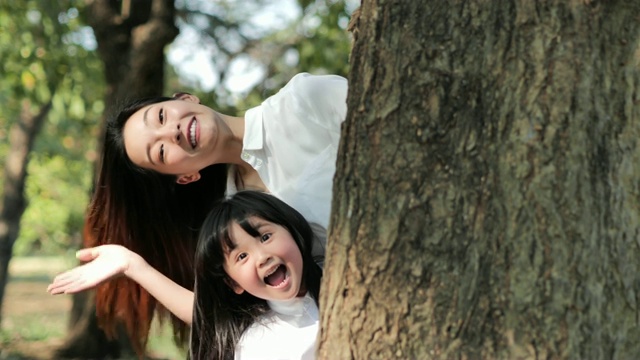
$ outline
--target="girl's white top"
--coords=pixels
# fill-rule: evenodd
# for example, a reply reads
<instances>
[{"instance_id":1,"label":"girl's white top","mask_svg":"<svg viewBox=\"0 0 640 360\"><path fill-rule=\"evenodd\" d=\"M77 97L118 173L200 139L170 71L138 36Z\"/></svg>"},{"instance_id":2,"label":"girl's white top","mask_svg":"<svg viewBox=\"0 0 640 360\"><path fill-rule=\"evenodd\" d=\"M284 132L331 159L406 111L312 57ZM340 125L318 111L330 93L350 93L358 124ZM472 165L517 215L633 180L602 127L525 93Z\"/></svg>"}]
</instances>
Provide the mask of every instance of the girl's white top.
<instances>
[{"instance_id":1,"label":"girl's white top","mask_svg":"<svg viewBox=\"0 0 640 360\"><path fill-rule=\"evenodd\" d=\"M245 131L241 158L255 169L270 193L282 200L302 214L306 220L321 227L327 231L331 207L332 187L341 127L346 115L347 79L334 75L311 75L307 73L302 73L295 76L276 94L268 98L259 106L248 110L245 114ZM230 169L227 184L227 196L237 192L235 184L235 169ZM321 248L319 254L314 245L314 255L323 254L324 243Z\"/></svg>"},{"instance_id":2,"label":"girl's white top","mask_svg":"<svg viewBox=\"0 0 640 360\"><path fill-rule=\"evenodd\" d=\"M235 359L314 359L317 345L319 314L315 301L308 295L304 297L283 301L268 301L271 311L247 329L236 347Z\"/></svg>"}]
</instances>

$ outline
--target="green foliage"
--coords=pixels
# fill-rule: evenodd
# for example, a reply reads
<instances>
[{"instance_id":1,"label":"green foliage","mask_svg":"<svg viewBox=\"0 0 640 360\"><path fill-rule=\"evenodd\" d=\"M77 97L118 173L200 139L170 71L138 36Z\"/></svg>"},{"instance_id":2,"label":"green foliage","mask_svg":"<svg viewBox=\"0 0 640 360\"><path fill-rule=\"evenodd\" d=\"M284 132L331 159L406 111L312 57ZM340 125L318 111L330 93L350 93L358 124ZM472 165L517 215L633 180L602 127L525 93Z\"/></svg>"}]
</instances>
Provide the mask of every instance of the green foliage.
<instances>
[{"instance_id":1,"label":"green foliage","mask_svg":"<svg viewBox=\"0 0 640 360\"><path fill-rule=\"evenodd\" d=\"M274 74L307 71L305 72L332 74L347 76L349 65L348 58L351 46L350 35L345 31L350 18L350 12L354 10L343 1L324 0L312 3L304 9L304 15L300 20L293 24L293 29L287 29L277 33L271 41L277 43L289 43L290 45L286 50L284 58L273 60ZM297 34L296 38L291 38L291 33Z\"/></svg>"},{"instance_id":2,"label":"green foliage","mask_svg":"<svg viewBox=\"0 0 640 360\"><path fill-rule=\"evenodd\" d=\"M62 0L50 2L34 1L0 1L0 63L2 78L0 85L0 146L0 158L5 158L8 151L8 129L26 112L30 115L37 113L42 106L51 100L53 105L41 132L37 137L28 170L26 193L28 206L21 221L21 232L14 249L17 254L37 252L49 252L69 247L75 234L81 231L83 215L90 186L92 167L91 163L96 157L96 140L99 122L104 106L101 100L104 88L101 64L95 53L95 43L91 30L82 23L81 12L85 2L80 0ZM4 183L4 171L0 176L0 181Z\"/></svg>"},{"instance_id":3,"label":"green foliage","mask_svg":"<svg viewBox=\"0 0 640 360\"><path fill-rule=\"evenodd\" d=\"M298 1L301 5L302 16L287 27L260 40L263 48L279 48L274 57L268 58L266 66L268 70L264 80L248 94L246 100L240 103L244 107L251 106L267 96L271 95L281 88L294 75L301 72L308 72L316 74L335 74L347 77L349 67L349 55L351 47L351 37L346 30L350 17L351 12L355 9L355 4L350 1L322 0L314 1Z\"/></svg>"},{"instance_id":4,"label":"green foliage","mask_svg":"<svg viewBox=\"0 0 640 360\"><path fill-rule=\"evenodd\" d=\"M87 161L75 161L65 156L58 155L50 156L40 153L35 153L29 165L29 171L30 175L26 191L30 203L22 218L22 223L20 235L14 249L17 254L24 255L60 253L65 250L75 250L80 239L85 210L88 203L89 189L92 179L91 163ZM75 240L76 244L70 248L70 240Z\"/></svg>"},{"instance_id":5,"label":"green foliage","mask_svg":"<svg viewBox=\"0 0 640 360\"><path fill-rule=\"evenodd\" d=\"M186 89L197 94L208 104L224 112L235 113L236 109L245 109L256 105L279 89L296 73L307 72L318 74L335 74L346 76L348 72L348 58L351 46L351 37L346 30L351 14L360 3L356 0L341 1L333 0L301 0L286 3L293 7L289 12L300 14L292 20L275 19L266 13L280 6L282 2L277 0L246 0L239 7L237 1L217 1L215 6L203 1L178 2L183 21L179 24L182 33L196 34L200 36L189 36L188 46L180 45L183 52L206 49L219 84L214 90L214 96L204 93L200 79L180 79L176 76L169 76L169 89ZM234 63L245 63L249 72L260 68L262 73L255 86L242 94L233 94L223 85ZM185 62L192 58L184 55Z\"/></svg>"},{"instance_id":6,"label":"green foliage","mask_svg":"<svg viewBox=\"0 0 640 360\"><path fill-rule=\"evenodd\" d=\"M34 113L52 98L53 107L36 142L29 166L26 193L28 205L21 223L21 232L14 249L16 254L55 253L65 249L75 249L91 187L93 163L97 157L97 138L104 105L103 101L104 85L102 65L97 56L92 31L83 20L84 0L37 1L33 0L15 1L0 0L0 108L0 158L5 159L8 151L8 129L20 117L23 107ZM181 28L194 30L200 36L196 44L204 44L212 50L211 57L218 75L223 79L234 60L245 57L266 70L254 89L244 94L233 94L221 86L212 94L197 83L187 81L172 67L167 68L167 93L184 89L197 95L207 104L223 112L233 114L259 103L278 89L297 72L347 74L350 37L345 29L351 12L355 6L353 1L316 0L296 2L300 16L282 26L258 30L260 23L254 19L279 3L273 0L251 0L240 6L234 1L178 1L177 5L181 10ZM0 186L4 181L4 173L0 173Z\"/></svg>"},{"instance_id":7,"label":"green foliage","mask_svg":"<svg viewBox=\"0 0 640 360\"><path fill-rule=\"evenodd\" d=\"M32 342L41 341L53 338L62 338L65 328L58 326L43 326L43 314L36 314L31 316L25 316L20 320L22 321L18 331L11 331L0 329L0 345L8 345L15 341L21 341ZM47 318L52 317L48 314Z\"/></svg>"}]
</instances>

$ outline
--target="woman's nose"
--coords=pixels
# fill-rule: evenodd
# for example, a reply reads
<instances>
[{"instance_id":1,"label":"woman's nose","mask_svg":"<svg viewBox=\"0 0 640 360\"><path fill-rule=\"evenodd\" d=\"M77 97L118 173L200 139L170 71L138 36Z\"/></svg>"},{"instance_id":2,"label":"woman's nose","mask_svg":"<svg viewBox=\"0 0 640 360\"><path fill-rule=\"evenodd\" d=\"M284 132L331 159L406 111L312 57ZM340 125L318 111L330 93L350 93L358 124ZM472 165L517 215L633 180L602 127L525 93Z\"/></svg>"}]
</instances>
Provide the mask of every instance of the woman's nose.
<instances>
[{"instance_id":1,"label":"woman's nose","mask_svg":"<svg viewBox=\"0 0 640 360\"><path fill-rule=\"evenodd\" d=\"M161 137L168 141L179 143L181 136L180 126L179 124L175 126L168 126L164 128L160 131L162 131Z\"/></svg>"}]
</instances>

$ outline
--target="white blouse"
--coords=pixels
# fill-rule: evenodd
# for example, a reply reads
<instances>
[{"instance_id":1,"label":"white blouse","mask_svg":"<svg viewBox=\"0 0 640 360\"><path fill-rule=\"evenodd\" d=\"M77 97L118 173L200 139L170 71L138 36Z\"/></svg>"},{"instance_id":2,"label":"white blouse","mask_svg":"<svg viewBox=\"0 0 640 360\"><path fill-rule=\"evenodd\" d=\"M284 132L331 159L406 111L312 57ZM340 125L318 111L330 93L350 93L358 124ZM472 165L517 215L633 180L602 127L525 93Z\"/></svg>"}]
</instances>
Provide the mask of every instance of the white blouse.
<instances>
[{"instance_id":1,"label":"white blouse","mask_svg":"<svg viewBox=\"0 0 640 360\"><path fill-rule=\"evenodd\" d=\"M307 294L304 298L296 298L285 301L268 301L271 311L245 331L236 347L235 354L235 359L305 359L315 359L318 331L319 317L318 308L315 301Z\"/></svg>"},{"instance_id":2,"label":"white blouse","mask_svg":"<svg viewBox=\"0 0 640 360\"><path fill-rule=\"evenodd\" d=\"M312 75L305 72L295 76L276 94L265 100L261 105L245 112L245 130L241 158L256 170L269 192L285 202L303 215L310 223L319 225L325 232L328 227L331 207L332 187L341 127L346 115L347 79L334 75ZM227 196L237 192L235 181L235 169L230 169L227 184ZM324 254L324 238L323 243L314 247L314 255Z\"/></svg>"}]
</instances>

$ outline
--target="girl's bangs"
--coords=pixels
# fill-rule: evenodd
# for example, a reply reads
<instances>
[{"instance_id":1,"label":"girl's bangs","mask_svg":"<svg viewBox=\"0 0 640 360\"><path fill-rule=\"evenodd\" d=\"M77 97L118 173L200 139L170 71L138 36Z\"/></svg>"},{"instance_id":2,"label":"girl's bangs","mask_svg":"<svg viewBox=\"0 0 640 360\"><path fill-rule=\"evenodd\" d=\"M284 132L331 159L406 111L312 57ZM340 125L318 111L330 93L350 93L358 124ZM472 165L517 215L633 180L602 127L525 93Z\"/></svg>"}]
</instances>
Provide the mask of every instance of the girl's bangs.
<instances>
[{"instance_id":1,"label":"girl's bangs","mask_svg":"<svg viewBox=\"0 0 640 360\"><path fill-rule=\"evenodd\" d=\"M223 252L227 254L231 252L237 246L232 238L230 231L233 223L238 224L242 230L252 237L256 237L260 235L260 233L248 218L256 216L256 215L244 213L242 214L236 214L233 219L229 221L227 225L221 230L218 237L220 240Z\"/></svg>"}]
</instances>

